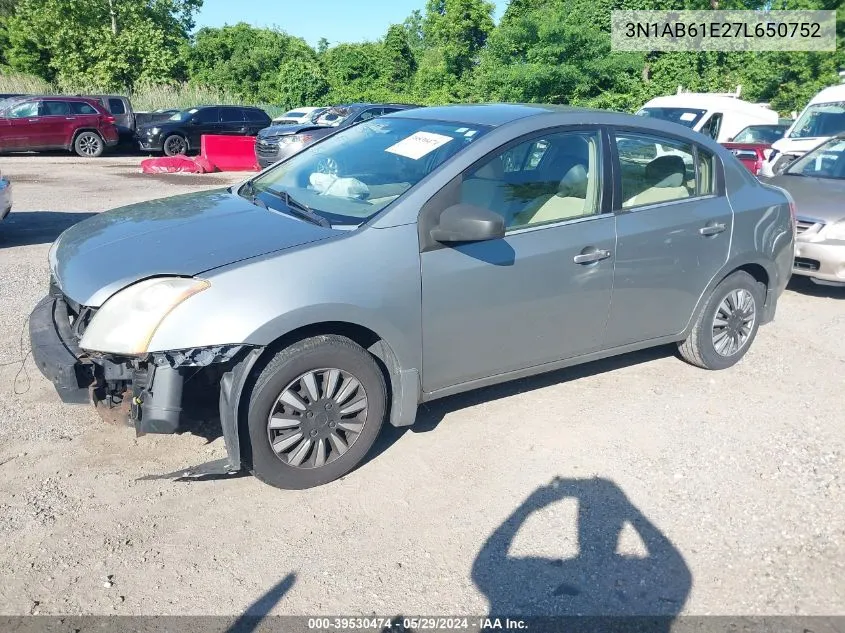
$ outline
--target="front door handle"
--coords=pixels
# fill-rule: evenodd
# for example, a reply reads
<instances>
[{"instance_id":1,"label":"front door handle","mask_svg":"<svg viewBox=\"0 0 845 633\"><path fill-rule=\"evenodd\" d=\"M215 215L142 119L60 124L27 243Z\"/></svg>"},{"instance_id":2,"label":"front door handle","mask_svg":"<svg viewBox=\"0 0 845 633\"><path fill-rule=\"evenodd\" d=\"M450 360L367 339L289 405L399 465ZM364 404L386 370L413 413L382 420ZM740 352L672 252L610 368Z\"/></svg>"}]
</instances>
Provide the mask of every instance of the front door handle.
<instances>
[{"instance_id":1,"label":"front door handle","mask_svg":"<svg viewBox=\"0 0 845 633\"><path fill-rule=\"evenodd\" d=\"M699 229L699 233L703 236L711 236L716 235L725 231L727 226L723 223L713 223L703 227Z\"/></svg>"},{"instance_id":2,"label":"front door handle","mask_svg":"<svg viewBox=\"0 0 845 633\"><path fill-rule=\"evenodd\" d=\"M597 262L609 258L612 253L608 250L598 249L586 253L582 252L581 254L574 256L573 261L577 264L588 264Z\"/></svg>"}]
</instances>

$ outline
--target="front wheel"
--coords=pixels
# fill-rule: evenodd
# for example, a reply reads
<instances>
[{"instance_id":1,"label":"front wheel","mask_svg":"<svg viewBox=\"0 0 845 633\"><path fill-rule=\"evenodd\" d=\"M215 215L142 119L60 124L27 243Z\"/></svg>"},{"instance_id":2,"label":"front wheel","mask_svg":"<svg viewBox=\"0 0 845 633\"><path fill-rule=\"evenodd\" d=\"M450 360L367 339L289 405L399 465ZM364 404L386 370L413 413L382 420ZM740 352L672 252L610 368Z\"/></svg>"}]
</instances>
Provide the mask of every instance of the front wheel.
<instances>
[{"instance_id":1,"label":"front wheel","mask_svg":"<svg viewBox=\"0 0 845 633\"><path fill-rule=\"evenodd\" d=\"M248 419L251 453L251 469L254 475L266 483L282 489L304 489L327 483L347 473L363 459L377 437L386 413L386 385L382 372L372 356L348 338L334 335L322 335L301 341L279 352L257 377L250 399Z\"/></svg>"},{"instance_id":2,"label":"front wheel","mask_svg":"<svg viewBox=\"0 0 845 633\"><path fill-rule=\"evenodd\" d=\"M88 131L80 133L76 138L74 142L74 150L78 156L88 158L95 158L100 156L104 153L105 145L103 140L98 133Z\"/></svg>"},{"instance_id":3,"label":"front wheel","mask_svg":"<svg viewBox=\"0 0 845 633\"><path fill-rule=\"evenodd\" d=\"M188 150L188 143L185 137L178 134L172 134L165 139L163 143L163 150L166 156L170 157L187 154Z\"/></svg>"},{"instance_id":4,"label":"front wheel","mask_svg":"<svg viewBox=\"0 0 845 633\"><path fill-rule=\"evenodd\" d=\"M689 363L707 369L715 370L728 368L737 363L747 352L758 333L760 315L765 299L764 286L745 271L737 271L725 278L714 290L698 317L688 338L679 345L680 354Z\"/></svg>"}]
</instances>

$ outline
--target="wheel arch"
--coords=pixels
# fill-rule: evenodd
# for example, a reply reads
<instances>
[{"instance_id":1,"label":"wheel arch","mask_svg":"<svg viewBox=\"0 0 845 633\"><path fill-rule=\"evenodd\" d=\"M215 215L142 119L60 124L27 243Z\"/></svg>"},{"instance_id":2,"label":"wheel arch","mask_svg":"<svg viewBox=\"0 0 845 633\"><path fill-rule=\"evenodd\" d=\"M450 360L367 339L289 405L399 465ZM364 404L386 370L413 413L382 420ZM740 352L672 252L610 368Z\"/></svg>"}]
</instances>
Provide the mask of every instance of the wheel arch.
<instances>
[{"instance_id":1,"label":"wheel arch","mask_svg":"<svg viewBox=\"0 0 845 633\"><path fill-rule=\"evenodd\" d=\"M390 424L394 426L409 426L414 423L421 390L417 369L403 370L396 354L388 341L371 328L351 321L332 320L312 323L294 328L278 336L265 346L255 348L222 378L220 392L220 409L221 423L231 469L240 470L242 462L250 463L247 421L247 406L252 388L257 377L277 352L299 341L316 336L329 334L343 336L358 344L373 356L383 373L388 390L387 399L387 413Z\"/></svg>"},{"instance_id":2,"label":"wheel arch","mask_svg":"<svg viewBox=\"0 0 845 633\"><path fill-rule=\"evenodd\" d=\"M704 307L716 287L726 278L737 271L743 271L749 274L757 281L763 284L766 303L764 307L762 323L766 323L772 320L777 299L776 293L771 292L777 274L773 263L759 257L750 257L746 255L732 258L711 280L700 296L685 328L681 338L686 338L690 334L699 313Z\"/></svg>"},{"instance_id":3,"label":"wheel arch","mask_svg":"<svg viewBox=\"0 0 845 633\"><path fill-rule=\"evenodd\" d=\"M101 132L97 128L87 127L83 127L74 131L71 137L69 145L65 148L69 151L73 151L77 139L82 133L89 132L96 134L101 140L105 144L105 140Z\"/></svg>"}]
</instances>

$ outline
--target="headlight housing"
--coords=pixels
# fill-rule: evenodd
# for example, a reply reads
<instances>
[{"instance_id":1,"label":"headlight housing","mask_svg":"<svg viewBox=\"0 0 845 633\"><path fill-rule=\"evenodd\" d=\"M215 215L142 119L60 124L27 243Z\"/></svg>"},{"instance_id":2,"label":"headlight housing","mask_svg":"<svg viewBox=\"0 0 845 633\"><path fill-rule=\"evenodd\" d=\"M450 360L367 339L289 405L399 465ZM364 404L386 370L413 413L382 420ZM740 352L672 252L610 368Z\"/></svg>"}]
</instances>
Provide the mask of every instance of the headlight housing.
<instances>
[{"instance_id":1,"label":"headlight housing","mask_svg":"<svg viewBox=\"0 0 845 633\"><path fill-rule=\"evenodd\" d=\"M294 134L292 135L282 136L279 140L280 144L295 144L306 143L312 139L312 135L302 134Z\"/></svg>"},{"instance_id":2,"label":"headlight housing","mask_svg":"<svg viewBox=\"0 0 845 633\"><path fill-rule=\"evenodd\" d=\"M845 241L845 218L844 218L826 226L823 231L822 235L825 240L838 240Z\"/></svg>"},{"instance_id":3,"label":"headlight housing","mask_svg":"<svg viewBox=\"0 0 845 633\"><path fill-rule=\"evenodd\" d=\"M105 302L97 312L83 335L80 345L83 350L134 356L146 353L153 335L166 316L179 305L190 297L209 288L211 283L203 279L172 277L160 277L143 280L120 291Z\"/></svg>"},{"instance_id":4,"label":"headlight housing","mask_svg":"<svg viewBox=\"0 0 845 633\"><path fill-rule=\"evenodd\" d=\"M159 134L162 131L160 127L152 127L147 130L147 134L150 136L155 136Z\"/></svg>"}]
</instances>

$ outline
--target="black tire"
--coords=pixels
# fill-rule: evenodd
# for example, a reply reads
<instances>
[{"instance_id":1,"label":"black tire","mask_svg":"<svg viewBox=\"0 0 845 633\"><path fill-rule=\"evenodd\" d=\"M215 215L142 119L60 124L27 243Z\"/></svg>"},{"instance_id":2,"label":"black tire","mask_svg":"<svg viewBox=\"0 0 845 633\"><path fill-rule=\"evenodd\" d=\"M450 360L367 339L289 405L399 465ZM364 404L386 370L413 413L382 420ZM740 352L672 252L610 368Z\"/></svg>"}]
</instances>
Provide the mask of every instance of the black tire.
<instances>
[{"instance_id":1,"label":"black tire","mask_svg":"<svg viewBox=\"0 0 845 633\"><path fill-rule=\"evenodd\" d=\"M73 148L76 154L85 158L96 158L101 156L105 149L105 143L102 138L98 133L91 131L83 131L77 135L74 141Z\"/></svg>"},{"instance_id":2,"label":"black tire","mask_svg":"<svg viewBox=\"0 0 845 633\"><path fill-rule=\"evenodd\" d=\"M734 365L748 352L756 337L765 300L765 286L743 271L736 271L727 277L715 288L699 314L688 338L677 346L683 359L693 365L710 370L725 369ZM748 310L741 310L730 318L735 319L734 323L745 323L748 333L735 352L728 343L728 350L717 351L717 345L723 345L725 336L720 338L723 331L730 333L735 331L734 327L717 328L715 321L717 314L724 301L730 301L729 297L735 297L737 292L743 298L746 291L753 300L753 325L744 321ZM724 315L724 311L720 316L720 322ZM736 341L739 345L739 334Z\"/></svg>"},{"instance_id":3,"label":"black tire","mask_svg":"<svg viewBox=\"0 0 845 633\"><path fill-rule=\"evenodd\" d=\"M182 134L171 134L164 139L162 147L165 155L169 157L181 155L185 155L188 153L189 147L187 139Z\"/></svg>"},{"instance_id":4,"label":"black tire","mask_svg":"<svg viewBox=\"0 0 845 633\"><path fill-rule=\"evenodd\" d=\"M304 489L328 483L346 474L361 462L373 444L383 424L387 408L387 392L384 375L372 356L364 349L347 338L335 335L321 335L300 341L277 353L257 377L249 397L248 426L251 455L247 460L252 474L267 484L284 489ZM341 433L348 446L345 452L337 454L328 439L324 441L328 451L335 451L336 455L323 465L316 466L317 440L307 449L307 462L300 466L290 465L290 453L282 457L272 448L271 435L278 444L286 431L269 430L270 415L284 404L279 401L282 394L303 375L313 371L322 371L327 368L333 368L352 376L360 383L367 402L363 427L350 441L352 435ZM329 422L318 422L319 413L306 423L312 426L322 424L321 432L328 432ZM327 381L323 372L318 390L325 395ZM342 384L332 390L339 396ZM316 411L323 405L309 403ZM304 444L299 444L290 449L292 453ZM318 433L312 428L311 433Z\"/></svg>"}]
</instances>

